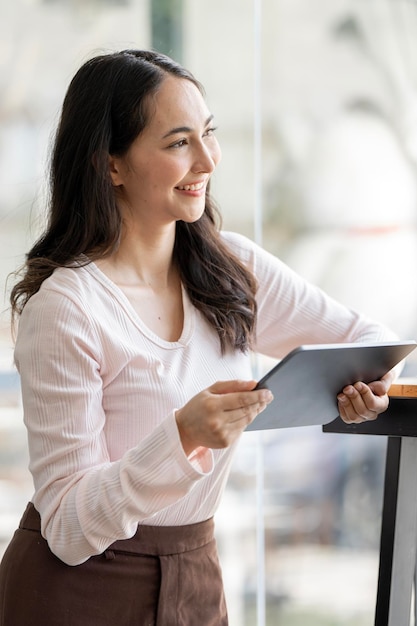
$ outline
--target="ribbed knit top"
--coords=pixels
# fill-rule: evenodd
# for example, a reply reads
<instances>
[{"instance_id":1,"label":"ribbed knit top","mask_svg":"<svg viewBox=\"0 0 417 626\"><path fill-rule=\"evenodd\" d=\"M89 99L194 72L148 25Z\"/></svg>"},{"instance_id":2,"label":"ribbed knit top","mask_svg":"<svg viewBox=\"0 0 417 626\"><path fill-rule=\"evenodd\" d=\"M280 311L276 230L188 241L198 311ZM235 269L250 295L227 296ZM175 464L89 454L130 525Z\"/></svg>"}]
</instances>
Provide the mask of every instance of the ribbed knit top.
<instances>
[{"instance_id":1,"label":"ribbed knit top","mask_svg":"<svg viewBox=\"0 0 417 626\"><path fill-rule=\"evenodd\" d=\"M122 291L92 263L83 267L57 269L30 299L21 316L15 353L16 364L21 375L24 417L29 439L30 465L35 487L33 501L42 518L42 531L54 553L67 564L76 565L103 551L115 540L131 537L139 524L182 525L205 520L215 514L228 476L235 446L224 450L197 449L188 459L183 452L173 412L199 392L219 380L252 379L251 355L230 351L222 356L217 335L183 292L184 326L178 342L162 340L142 322ZM279 260L239 234L223 233L223 237L234 252L254 273L259 284L258 295L257 352L279 359L300 344L391 340L395 338L387 329L342 306L305 281Z\"/></svg>"}]
</instances>

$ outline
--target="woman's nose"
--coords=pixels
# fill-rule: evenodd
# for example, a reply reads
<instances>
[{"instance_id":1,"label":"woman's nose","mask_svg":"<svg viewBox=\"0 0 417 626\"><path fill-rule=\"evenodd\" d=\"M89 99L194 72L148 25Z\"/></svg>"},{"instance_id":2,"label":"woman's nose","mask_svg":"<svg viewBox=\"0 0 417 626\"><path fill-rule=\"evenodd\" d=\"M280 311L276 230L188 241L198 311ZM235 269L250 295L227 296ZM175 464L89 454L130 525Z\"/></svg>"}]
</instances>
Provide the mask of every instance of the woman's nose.
<instances>
[{"instance_id":1,"label":"woman's nose","mask_svg":"<svg viewBox=\"0 0 417 626\"><path fill-rule=\"evenodd\" d=\"M201 143L196 153L192 170L196 172L212 173L214 170L219 160L220 150L215 146L207 146L203 143Z\"/></svg>"}]
</instances>

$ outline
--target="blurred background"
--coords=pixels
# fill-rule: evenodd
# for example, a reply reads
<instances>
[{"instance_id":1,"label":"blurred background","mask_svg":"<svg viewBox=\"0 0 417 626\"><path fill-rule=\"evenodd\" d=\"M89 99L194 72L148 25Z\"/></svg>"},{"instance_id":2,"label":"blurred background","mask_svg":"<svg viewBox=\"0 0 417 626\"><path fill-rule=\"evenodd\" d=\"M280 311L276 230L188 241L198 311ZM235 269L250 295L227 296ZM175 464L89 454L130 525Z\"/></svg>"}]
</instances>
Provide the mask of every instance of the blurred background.
<instances>
[{"instance_id":1,"label":"blurred background","mask_svg":"<svg viewBox=\"0 0 417 626\"><path fill-rule=\"evenodd\" d=\"M96 53L129 47L154 47L182 62L205 85L209 107L215 115L224 158L213 181L214 194L223 210L224 226L255 239L337 299L386 323L403 338L417 337L417 290L413 284L417 266L416 205L417 131L417 7L409 0L82 0L13 0L0 7L0 283L2 302L0 317L0 555L7 543L32 492L17 377L14 371L8 295L14 272L43 226L48 149L67 85L80 64ZM223 504L217 517L217 532L228 599L231 626L353 626L373 625L376 589L385 446L384 438L330 435L310 427L244 435ZM417 375L417 364L410 358L404 375ZM257 368L270 367L263 360Z\"/></svg>"}]
</instances>

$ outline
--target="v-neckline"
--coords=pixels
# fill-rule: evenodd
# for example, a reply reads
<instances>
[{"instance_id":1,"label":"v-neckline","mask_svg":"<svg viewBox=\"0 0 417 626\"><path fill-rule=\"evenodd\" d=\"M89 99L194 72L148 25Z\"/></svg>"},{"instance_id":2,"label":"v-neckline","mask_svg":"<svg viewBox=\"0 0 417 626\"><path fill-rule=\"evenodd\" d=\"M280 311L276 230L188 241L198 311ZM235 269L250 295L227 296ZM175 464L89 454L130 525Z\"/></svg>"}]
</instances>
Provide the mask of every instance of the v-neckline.
<instances>
[{"instance_id":1,"label":"v-neckline","mask_svg":"<svg viewBox=\"0 0 417 626\"><path fill-rule=\"evenodd\" d=\"M121 288L113 281L92 261L83 267L88 271L107 288L118 301L134 323L141 331L145 335L155 343L163 347L170 349L187 345L191 338L194 326L194 308L182 283L181 284L182 299L184 319L182 331L177 341L169 341L164 339L147 326L130 302L128 298Z\"/></svg>"}]
</instances>

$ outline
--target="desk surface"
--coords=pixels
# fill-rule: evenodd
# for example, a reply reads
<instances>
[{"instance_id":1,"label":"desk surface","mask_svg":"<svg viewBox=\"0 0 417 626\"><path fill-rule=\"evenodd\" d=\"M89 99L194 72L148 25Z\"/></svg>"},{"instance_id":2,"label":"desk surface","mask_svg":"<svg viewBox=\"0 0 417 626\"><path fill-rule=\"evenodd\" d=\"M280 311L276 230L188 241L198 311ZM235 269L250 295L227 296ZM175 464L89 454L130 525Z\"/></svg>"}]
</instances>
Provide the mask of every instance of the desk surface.
<instances>
[{"instance_id":1,"label":"desk surface","mask_svg":"<svg viewBox=\"0 0 417 626\"><path fill-rule=\"evenodd\" d=\"M390 388L388 393L390 397L396 398L417 398L417 378L399 378Z\"/></svg>"}]
</instances>

